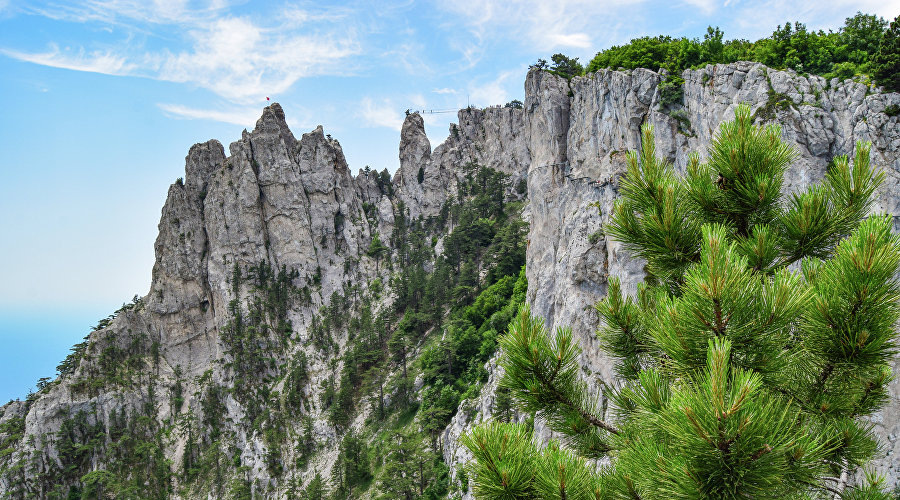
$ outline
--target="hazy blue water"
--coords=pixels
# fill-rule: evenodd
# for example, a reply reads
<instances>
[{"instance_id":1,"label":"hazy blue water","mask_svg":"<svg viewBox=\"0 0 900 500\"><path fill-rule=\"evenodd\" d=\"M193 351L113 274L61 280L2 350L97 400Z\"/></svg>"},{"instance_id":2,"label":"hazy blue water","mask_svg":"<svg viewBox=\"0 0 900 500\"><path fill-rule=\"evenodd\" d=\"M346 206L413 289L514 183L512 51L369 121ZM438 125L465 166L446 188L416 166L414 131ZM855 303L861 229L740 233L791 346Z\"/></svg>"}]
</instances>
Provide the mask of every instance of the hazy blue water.
<instances>
[{"instance_id":1,"label":"hazy blue water","mask_svg":"<svg viewBox=\"0 0 900 500\"><path fill-rule=\"evenodd\" d=\"M0 405L17 398L24 399L40 377L55 377L57 364L69 353L70 346L81 341L100 318L104 317L111 311L104 313L99 307L68 311L38 310L0 310Z\"/></svg>"}]
</instances>

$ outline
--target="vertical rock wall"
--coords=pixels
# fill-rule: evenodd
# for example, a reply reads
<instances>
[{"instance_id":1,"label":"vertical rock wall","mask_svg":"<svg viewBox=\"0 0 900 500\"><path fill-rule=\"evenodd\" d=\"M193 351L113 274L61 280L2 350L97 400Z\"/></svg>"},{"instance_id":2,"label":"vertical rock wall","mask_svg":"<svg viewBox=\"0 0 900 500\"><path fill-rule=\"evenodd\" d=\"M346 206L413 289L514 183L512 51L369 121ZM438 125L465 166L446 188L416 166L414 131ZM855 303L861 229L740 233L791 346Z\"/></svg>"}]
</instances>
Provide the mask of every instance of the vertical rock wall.
<instances>
[{"instance_id":1,"label":"vertical rock wall","mask_svg":"<svg viewBox=\"0 0 900 500\"><path fill-rule=\"evenodd\" d=\"M185 379L186 409L200 409L196 381L203 375L228 388L236 383L224 365L225 347L220 336L228 321L232 270L264 262L298 271L294 286L312 290L309 302L293 306L288 313L298 340L273 356L282 363L303 350L310 358L310 383L305 389L318 438L336 445L335 430L328 425L319 404L320 383L339 374L344 339L338 339L338 352L323 356L311 346L309 325L313 314L335 294L356 286L361 294L376 277L388 281L388 272L365 253L376 232L387 245L401 204L410 217L438 215L474 162L510 174L512 192L527 186L526 218L530 223L527 252L528 302L550 327L571 325L584 349L583 361L588 378L612 379L611 364L597 349L595 302L605 295L609 275L618 276L630 291L643 279L643 266L601 231L616 198L626 151L639 148L641 124L654 124L658 151L681 169L692 151L703 154L721 121L730 119L739 102L750 102L760 122L775 121L782 125L784 137L796 145L800 157L788 173L788 186L798 190L821 178L834 155L851 154L856 140L873 141L873 160L887 171L887 180L879 194L878 209L900 216L900 124L883 112L888 105L900 105L900 95L872 92L861 84L801 76L748 62L685 71L683 118L678 121L659 109L659 74L642 69L630 72L602 71L570 81L534 69L526 77L524 108L462 109L445 142L432 149L419 114L408 115L401 132L400 167L389 187L374 171L351 174L339 144L319 127L297 139L287 126L280 105L267 107L254 129L229 146L229 155L217 140L193 146L186 159L184 180L171 185L161 216L151 290L138 307L123 311L107 326L91 333L91 347L78 369L47 387L31 403L15 402L0 408L0 424L24 416L26 438L14 446L13 458L23 464L41 451L44 470L59 458L53 437L66 416L83 409L105 425L113 409L138 410L155 394L167 394L180 374ZM146 357L156 357L155 371L136 381L85 391L83 380L96 369L104 347L129 348L137 338ZM479 398L458 413L443 435L444 454L454 476L468 457L456 439L474 423L490 417L499 371L494 360L489 365L489 381ZM240 427L244 408L229 395L225 402L227 430L238 437L248 477L271 492L285 491L265 468L263 438ZM894 453L900 428L900 384L896 382L888 408L874 420L888 448L877 468L896 482L900 465ZM166 446L166 457L179 467L186 442L176 432ZM158 398L157 422L167 422L173 412L169 398ZM315 466L327 476L331 458L327 449ZM0 477L0 494L10 488ZM392 303L388 295L376 307Z\"/></svg>"},{"instance_id":2,"label":"vertical rock wall","mask_svg":"<svg viewBox=\"0 0 900 500\"><path fill-rule=\"evenodd\" d=\"M528 299L534 313L544 317L548 327L571 326L584 349L583 360L588 378L612 379L611 362L599 352L595 332L599 323L592 306L605 295L608 277L617 275L631 292L643 278L643 265L602 233L602 223L606 223L617 195L618 182L625 170L625 151L639 149L641 124L651 123L654 127L658 152L682 170L692 151L704 155L720 123L733 118L734 109L742 102L750 103L759 121L780 123L784 138L795 145L799 156L787 173L787 188L798 191L821 179L833 157L853 154L856 141L872 141L872 160L886 171L886 181L879 192L876 210L895 215L895 228L900 228L900 121L883 113L887 105L900 105L900 95L873 92L863 84L803 76L790 71L777 71L756 63L742 62L685 71L684 105L687 121L678 121L660 110L657 86L664 77L643 68L629 72L605 71L567 81L545 72L530 70L525 83L525 134L531 156L528 174L529 247L527 251ZM500 374L492 361L490 381L471 411L458 414L445 433L445 456L455 476L459 466L472 458L456 442L459 435L490 416L494 400L493 389ZM873 421L886 446L886 456L877 462L876 468L895 484L900 476L900 443L900 382L893 382L889 405Z\"/></svg>"}]
</instances>

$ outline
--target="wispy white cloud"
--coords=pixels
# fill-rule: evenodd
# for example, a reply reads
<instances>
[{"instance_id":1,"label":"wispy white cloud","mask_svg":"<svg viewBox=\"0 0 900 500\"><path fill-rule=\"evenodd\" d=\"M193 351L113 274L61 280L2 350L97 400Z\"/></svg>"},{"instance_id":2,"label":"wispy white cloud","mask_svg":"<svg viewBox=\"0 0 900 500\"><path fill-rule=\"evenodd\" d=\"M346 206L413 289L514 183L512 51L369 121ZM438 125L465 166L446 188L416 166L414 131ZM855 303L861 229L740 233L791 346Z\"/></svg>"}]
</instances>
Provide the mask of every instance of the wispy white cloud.
<instances>
[{"instance_id":1,"label":"wispy white cloud","mask_svg":"<svg viewBox=\"0 0 900 500\"><path fill-rule=\"evenodd\" d=\"M208 28L195 30L190 33L193 43L192 50L168 55L159 74L160 79L194 84L206 88L227 99L239 102L247 102L266 93L280 93L285 91L301 78L345 71L339 63L344 59L359 52L360 48L352 36L346 38L326 33L311 35L291 33L263 28L244 18L224 18L217 21Z\"/></svg>"},{"instance_id":2,"label":"wispy white cloud","mask_svg":"<svg viewBox=\"0 0 900 500\"><path fill-rule=\"evenodd\" d=\"M409 102L414 106L418 108L424 108L428 105L425 97L421 94L415 94L408 96Z\"/></svg>"},{"instance_id":3,"label":"wispy white cloud","mask_svg":"<svg viewBox=\"0 0 900 500\"><path fill-rule=\"evenodd\" d=\"M238 109L222 110L201 109L184 106L179 104L164 103L160 103L156 105L166 114L172 117L186 119L198 119L209 120L233 124L248 128L252 128L255 123L260 116L260 111L258 107L251 107Z\"/></svg>"},{"instance_id":4,"label":"wispy white cloud","mask_svg":"<svg viewBox=\"0 0 900 500\"><path fill-rule=\"evenodd\" d=\"M47 52L29 53L6 49L0 49L0 52L9 57L23 61L41 65L72 70L107 74L112 75L134 75L139 69L138 65L129 61L124 57L109 51L98 51L86 52L83 48L76 51L64 51L54 44L52 44Z\"/></svg>"},{"instance_id":5,"label":"wispy white cloud","mask_svg":"<svg viewBox=\"0 0 900 500\"><path fill-rule=\"evenodd\" d=\"M473 37L461 51L466 58L472 59L487 40L497 38L521 40L523 45L527 44L548 51L564 48L586 49L594 46L597 42L594 35L603 31L603 23L613 25L616 13L645 0L557 0L550 2L539 0L459 0L455 2L440 2L439 7L459 16Z\"/></svg>"},{"instance_id":6,"label":"wispy white cloud","mask_svg":"<svg viewBox=\"0 0 900 500\"><path fill-rule=\"evenodd\" d=\"M389 50L382 54L382 59L392 65L403 69L407 74L420 76L434 74L435 70L428 62L424 55L425 49L422 44L408 41L403 43L396 44Z\"/></svg>"},{"instance_id":7,"label":"wispy white cloud","mask_svg":"<svg viewBox=\"0 0 900 500\"><path fill-rule=\"evenodd\" d=\"M515 77L520 77L522 72L516 71L503 71L499 76L492 80L481 84L476 84L469 87L469 95L473 103L480 107L502 104L508 102L510 94L508 91L508 87Z\"/></svg>"},{"instance_id":8,"label":"wispy white cloud","mask_svg":"<svg viewBox=\"0 0 900 500\"><path fill-rule=\"evenodd\" d=\"M464 37L460 38L453 38L448 41L450 47L460 54L460 60L448 64L452 73L459 73L475 68L485 54L484 42L483 37L477 34L477 32L472 32L473 38L468 38Z\"/></svg>"},{"instance_id":9,"label":"wispy white cloud","mask_svg":"<svg viewBox=\"0 0 900 500\"><path fill-rule=\"evenodd\" d=\"M279 11L272 11L273 17L280 18L282 26L289 27L293 26L306 25L313 23L328 23L341 22L345 21L355 13L355 10L349 7L331 6L314 11L301 8L295 5L287 5Z\"/></svg>"},{"instance_id":10,"label":"wispy white cloud","mask_svg":"<svg viewBox=\"0 0 900 500\"><path fill-rule=\"evenodd\" d=\"M387 99L383 99L377 102L367 96L361 100L360 107L360 115L365 121L367 125L375 127L384 127L393 129L397 131L401 130L404 118L403 114L391 100Z\"/></svg>"},{"instance_id":11,"label":"wispy white cloud","mask_svg":"<svg viewBox=\"0 0 900 500\"><path fill-rule=\"evenodd\" d=\"M387 127L399 131L403 124L403 114L390 99L382 99L377 102L369 97L364 97L359 106L360 114L368 126L373 127Z\"/></svg>"},{"instance_id":12,"label":"wispy white cloud","mask_svg":"<svg viewBox=\"0 0 900 500\"><path fill-rule=\"evenodd\" d=\"M570 34L562 33L555 33L548 36L548 39L553 46L572 47L582 49L586 49L591 47L593 43L592 38L586 33L574 33Z\"/></svg>"},{"instance_id":13,"label":"wispy white cloud","mask_svg":"<svg viewBox=\"0 0 900 500\"><path fill-rule=\"evenodd\" d=\"M441 94L457 94L457 90L450 88L436 88L432 90L432 93Z\"/></svg>"},{"instance_id":14,"label":"wispy white cloud","mask_svg":"<svg viewBox=\"0 0 900 500\"><path fill-rule=\"evenodd\" d=\"M155 0L145 13L141 8L145 2L129 0L93 0L78 8L74 7L47 14L72 21L110 23L121 17L147 24L164 24L186 43L187 48L148 50L141 45L128 43L130 38L118 46L99 50L73 49L61 50L53 43L43 52L29 52L0 48L6 56L32 63L61 68L123 76L138 76L192 85L207 89L233 103L248 103L262 95L284 92L302 78L326 74L347 74L346 59L361 52L362 48L352 27L337 22L347 14L341 10L329 10L313 13L290 7L261 22L248 17L239 17L223 14L224 2L213 0L196 9L185 0ZM205 21L193 20L201 14L205 15Z\"/></svg>"},{"instance_id":15,"label":"wispy white cloud","mask_svg":"<svg viewBox=\"0 0 900 500\"><path fill-rule=\"evenodd\" d=\"M683 0L687 4L698 8L706 15L710 15L714 13L717 9L719 5L719 0ZM726 0L725 5L729 4Z\"/></svg>"},{"instance_id":16,"label":"wispy white cloud","mask_svg":"<svg viewBox=\"0 0 900 500\"><path fill-rule=\"evenodd\" d=\"M135 23L164 24L174 24L183 25L199 23L221 14L229 8L229 2L222 0L194 1L182 0L85 0L80 2L68 4L51 3L46 5L33 5L25 7L25 11L55 20L84 23L89 22L99 22L116 25Z\"/></svg>"}]
</instances>

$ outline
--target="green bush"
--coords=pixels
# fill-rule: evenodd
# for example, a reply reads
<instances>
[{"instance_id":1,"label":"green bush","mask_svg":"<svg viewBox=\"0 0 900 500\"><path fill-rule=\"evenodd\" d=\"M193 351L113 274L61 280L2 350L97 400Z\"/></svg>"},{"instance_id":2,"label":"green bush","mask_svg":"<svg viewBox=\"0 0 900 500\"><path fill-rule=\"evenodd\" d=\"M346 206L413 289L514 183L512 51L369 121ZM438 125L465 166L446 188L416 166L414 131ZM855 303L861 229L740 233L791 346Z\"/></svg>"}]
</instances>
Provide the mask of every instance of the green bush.
<instances>
[{"instance_id":1,"label":"green bush","mask_svg":"<svg viewBox=\"0 0 900 500\"><path fill-rule=\"evenodd\" d=\"M895 27L896 20L888 30L886 21L874 15L859 13L845 20L845 25L836 31L809 31L803 23L788 23L775 29L771 36L752 42L745 40L724 40L724 33L718 28L708 27L703 39L665 36L633 38L629 43L599 51L587 66L587 72L594 72L600 69L628 69L645 68L657 71L664 68L679 77L685 69L702 67L708 64L730 63L741 60L757 61L776 69L793 69L799 72L846 79L858 74L873 74L878 82L890 90L897 90L900 79L900 53L897 48L900 27Z\"/></svg>"},{"instance_id":2,"label":"green bush","mask_svg":"<svg viewBox=\"0 0 900 500\"><path fill-rule=\"evenodd\" d=\"M673 107L683 106L684 102L684 81L681 77L669 74L666 78L658 87L659 95L659 105L661 110L666 110Z\"/></svg>"}]
</instances>

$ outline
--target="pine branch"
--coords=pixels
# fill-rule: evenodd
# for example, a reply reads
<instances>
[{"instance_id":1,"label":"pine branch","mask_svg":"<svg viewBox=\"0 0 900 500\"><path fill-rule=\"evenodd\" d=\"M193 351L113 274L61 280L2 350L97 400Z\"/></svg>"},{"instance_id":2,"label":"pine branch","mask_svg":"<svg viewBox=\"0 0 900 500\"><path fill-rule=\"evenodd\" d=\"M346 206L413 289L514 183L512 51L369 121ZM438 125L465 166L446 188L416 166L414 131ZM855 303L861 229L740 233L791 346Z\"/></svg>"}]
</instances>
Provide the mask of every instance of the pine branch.
<instances>
[{"instance_id":1,"label":"pine branch","mask_svg":"<svg viewBox=\"0 0 900 500\"><path fill-rule=\"evenodd\" d=\"M815 484L808 481L803 480L800 482L814 488L824 490L832 493L836 495L841 495L842 492L834 488L821 484Z\"/></svg>"},{"instance_id":2,"label":"pine branch","mask_svg":"<svg viewBox=\"0 0 900 500\"><path fill-rule=\"evenodd\" d=\"M512 390L515 397L530 411L536 411L546 416L554 429L569 434L573 433L570 425L562 425L569 417L576 416L591 426L617 435L621 433L620 429L596 416L584 403L588 398L586 385L579 378L578 355L581 349L572 341L571 330L560 329L551 340L541 320L531 317L528 305L523 305L510 326L509 332L499 340L505 355L500 361L506 372L500 384Z\"/></svg>"}]
</instances>

